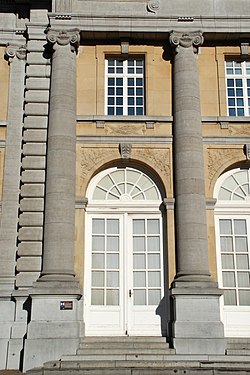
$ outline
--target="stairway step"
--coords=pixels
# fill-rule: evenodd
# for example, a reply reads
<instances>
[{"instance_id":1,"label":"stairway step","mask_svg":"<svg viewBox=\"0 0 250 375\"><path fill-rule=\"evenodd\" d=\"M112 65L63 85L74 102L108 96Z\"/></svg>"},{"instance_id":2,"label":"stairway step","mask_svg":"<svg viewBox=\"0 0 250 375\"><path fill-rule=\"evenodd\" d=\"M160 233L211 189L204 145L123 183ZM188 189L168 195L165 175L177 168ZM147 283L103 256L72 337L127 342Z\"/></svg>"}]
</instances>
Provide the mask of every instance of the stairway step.
<instances>
[{"instance_id":1,"label":"stairway step","mask_svg":"<svg viewBox=\"0 0 250 375\"><path fill-rule=\"evenodd\" d=\"M87 336L83 338L82 337L81 342L132 342L144 342L142 343L149 342L162 342L166 343L166 337L158 336Z\"/></svg>"},{"instance_id":2,"label":"stairway step","mask_svg":"<svg viewBox=\"0 0 250 375\"><path fill-rule=\"evenodd\" d=\"M131 349L133 348L137 349L141 349L145 348L150 349L168 349L169 345L165 342L140 342L136 341L136 342L131 341L127 342L89 342L81 341L79 347L79 349L113 349L120 349L120 348L125 350L126 348Z\"/></svg>"},{"instance_id":3,"label":"stairway step","mask_svg":"<svg viewBox=\"0 0 250 375\"><path fill-rule=\"evenodd\" d=\"M100 349L102 348L92 349L78 349L77 354L78 355L97 355L95 356L104 355L154 355L158 355L171 354L171 349L167 348L167 347L162 349L156 348L157 349L147 348L106 348Z\"/></svg>"},{"instance_id":4,"label":"stairway step","mask_svg":"<svg viewBox=\"0 0 250 375\"><path fill-rule=\"evenodd\" d=\"M235 355L250 356L250 348L248 349L227 349L226 351L227 355L233 355L233 356Z\"/></svg>"}]
</instances>

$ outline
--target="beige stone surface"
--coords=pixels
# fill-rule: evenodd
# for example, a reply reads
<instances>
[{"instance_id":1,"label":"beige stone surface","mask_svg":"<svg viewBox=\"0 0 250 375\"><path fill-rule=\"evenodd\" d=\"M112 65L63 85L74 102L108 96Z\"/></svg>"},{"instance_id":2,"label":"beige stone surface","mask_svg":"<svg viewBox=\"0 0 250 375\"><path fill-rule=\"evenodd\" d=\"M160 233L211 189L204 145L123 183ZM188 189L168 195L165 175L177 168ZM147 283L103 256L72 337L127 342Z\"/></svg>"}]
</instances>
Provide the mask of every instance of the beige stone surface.
<instances>
[{"instance_id":1,"label":"beige stone surface","mask_svg":"<svg viewBox=\"0 0 250 375\"><path fill-rule=\"evenodd\" d=\"M121 47L118 45L110 46L88 46L80 47L77 59L77 115L105 115L105 60L106 56L122 57L121 52ZM145 98L146 114L150 116L171 116L171 65L169 61L165 61L162 56L163 52L162 47L144 46L137 46L129 45L129 52L130 56L140 56L145 58L145 83L146 93Z\"/></svg>"},{"instance_id":2,"label":"beige stone surface","mask_svg":"<svg viewBox=\"0 0 250 375\"><path fill-rule=\"evenodd\" d=\"M7 62L4 58L5 51L5 47L1 46L0 49L0 84L1 90L0 111L0 121L2 120L6 120L7 118L7 113L8 97L9 77L9 66Z\"/></svg>"},{"instance_id":3,"label":"beige stone surface","mask_svg":"<svg viewBox=\"0 0 250 375\"><path fill-rule=\"evenodd\" d=\"M2 199L3 187L3 183L4 167L4 160L5 150L2 148L0 148L0 202Z\"/></svg>"},{"instance_id":4,"label":"beige stone surface","mask_svg":"<svg viewBox=\"0 0 250 375\"><path fill-rule=\"evenodd\" d=\"M218 86L217 65L215 53L215 48L209 48L203 47L199 56L199 68L200 90L201 108L201 112L202 116L219 116L219 97Z\"/></svg>"}]
</instances>

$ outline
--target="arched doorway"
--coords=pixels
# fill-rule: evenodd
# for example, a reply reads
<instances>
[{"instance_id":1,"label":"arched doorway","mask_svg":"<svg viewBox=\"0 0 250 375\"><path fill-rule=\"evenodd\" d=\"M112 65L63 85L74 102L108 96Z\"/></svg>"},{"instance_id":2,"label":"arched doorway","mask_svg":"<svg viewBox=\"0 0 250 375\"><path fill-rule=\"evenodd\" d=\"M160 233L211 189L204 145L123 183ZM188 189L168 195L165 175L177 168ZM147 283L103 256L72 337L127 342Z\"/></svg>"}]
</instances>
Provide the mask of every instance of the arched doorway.
<instances>
[{"instance_id":1,"label":"arched doorway","mask_svg":"<svg viewBox=\"0 0 250 375\"><path fill-rule=\"evenodd\" d=\"M218 180L215 187L215 197L217 201L215 208L215 220L216 238L218 278L219 286L223 289L224 295L221 302L222 320L225 325L225 336L250 337L250 235L250 169L245 169L237 168L224 173Z\"/></svg>"},{"instance_id":2,"label":"arched doorway","mask_svg":"<svg viewBox=\"0 0 250 375\"><path fill-rule=\"evenodd\" d=\"M86 211L85 273L85 335L161 335L161 317L156 314L164 294L163 279L163 230L162 215L160 209L162 199L159 189L154 181L146 174L140 170L129 167L117 167L104 170L93 178L87 190L88 204Z\"/></svg>"}]
</instances>

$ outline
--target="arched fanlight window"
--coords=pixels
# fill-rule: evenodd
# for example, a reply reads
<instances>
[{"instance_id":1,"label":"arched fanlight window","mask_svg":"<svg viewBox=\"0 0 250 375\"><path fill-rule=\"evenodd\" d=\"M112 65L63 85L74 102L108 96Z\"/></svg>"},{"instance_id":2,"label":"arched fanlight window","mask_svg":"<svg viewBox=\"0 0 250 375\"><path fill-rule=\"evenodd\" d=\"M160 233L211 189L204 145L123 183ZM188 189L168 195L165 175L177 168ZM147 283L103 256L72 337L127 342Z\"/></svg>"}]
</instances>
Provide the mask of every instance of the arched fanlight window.
<instances>
[{"instance_id":1,"label":"arched fanlight window","mask_svg":"<svg viewBox=\"0 0 250 375\"><path fill-rule=\"evenodd\" d=\"M250 196L250 177L248 168L247 170L236 169L236 170L230 172L228 176L225 178L221 185L219 189L218 198L218 200L239 201L241 201L248 200Z\"/></svg>"},{"instance_id":2,"label":"arched fanlight window","mask_svg":"<svg viewBox=\"0 0 250 375\"><path fill-rule=\"evenodd\" d=\"M160 194L158 189L152 179L141 171L128 167L124 168L112 168L101 173L98 176L98 178L92 197L93 200L113 200L117 201L136 200L160 200Z\"/></svg>"}]
</instances>

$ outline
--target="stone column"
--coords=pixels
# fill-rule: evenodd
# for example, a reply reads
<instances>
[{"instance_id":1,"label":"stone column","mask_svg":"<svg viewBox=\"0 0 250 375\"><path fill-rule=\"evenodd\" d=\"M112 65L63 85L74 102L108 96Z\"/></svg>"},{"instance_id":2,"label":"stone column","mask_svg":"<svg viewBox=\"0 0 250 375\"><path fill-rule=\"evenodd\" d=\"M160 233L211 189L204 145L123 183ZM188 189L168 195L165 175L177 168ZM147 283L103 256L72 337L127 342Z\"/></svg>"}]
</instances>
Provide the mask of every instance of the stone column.
<instances>
[{"instance_id":1,"label":"stone column","mask_svg":"<svg viewBox=\"0 0 250 375\"><path fill-rule=\"evenodd\" d=\"M204 178L203 146L201 126L200 100L198 74L198 55L197 57L198 46L203 43L203 38L201 33L184 34L176 33L171 33L170 40L175 49L174 66L174 85L173 89L174 95L174 125L173 129L174 143L173 147L174 155L174 170L176 213L176 234L177 256L177 278L181 280L205 280L209 279L206 213Z\"/></svg>"},{"instance_id":2,"label":"stone column","mask_svg":"<svg viewBox=\"0 0 250 375\"><path fill-rule=\"evenodd\" d=\"M10 295L14 288L15 282L15 273L17 242L18 218L20 185L20 178L22 133L23 113L24 86L26 55L26 47L18 45L9 45L6 49L6 57L9 61L10 65L10 76L9 91L8 114L6 140L3 187L2 213L1 218L0 241L0 292L5 291Z\"/></svg>"},{"instance_id":3,"label":"stone column","mask_svg":"<svg viewBox=\"0 0 250 375\"><path fill-rule=\"evenodd\" d=\"M198 48L203 42L202 32L182 33L173 31L170 36L170 43L174 47L173 86L173 115L174 119L173 130L175 212L176 250L176 275L171 292L173 317L172 318L172 328L173 342L178 354L224 354L223 326L220 321L219 298L221 294L216 283L211 280L209 271L208 258L208 251L204 173L203 146L201 121L198 64Z\"/></svg>"},{"instance_id":4,"label":"stone column","mask_svg":"<svg viewBox=\"0 0 250 375\"><path fill-rule=\"evenodd\" d=\"M75 179L76 157L76 51L80 39L78 30L59 31L49 30L47 36L48 42L52 44L53 48L49 117L47 160L46 191L44 238L43 267L41 281L69 281L74 279L74 249L75 215Z\"/></svg>"}]
</instances>

